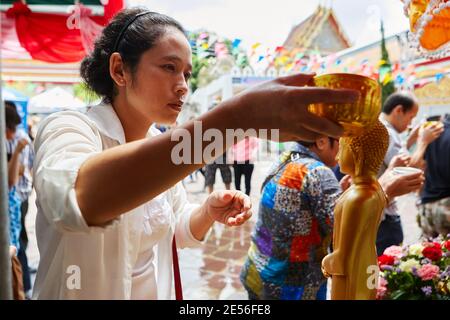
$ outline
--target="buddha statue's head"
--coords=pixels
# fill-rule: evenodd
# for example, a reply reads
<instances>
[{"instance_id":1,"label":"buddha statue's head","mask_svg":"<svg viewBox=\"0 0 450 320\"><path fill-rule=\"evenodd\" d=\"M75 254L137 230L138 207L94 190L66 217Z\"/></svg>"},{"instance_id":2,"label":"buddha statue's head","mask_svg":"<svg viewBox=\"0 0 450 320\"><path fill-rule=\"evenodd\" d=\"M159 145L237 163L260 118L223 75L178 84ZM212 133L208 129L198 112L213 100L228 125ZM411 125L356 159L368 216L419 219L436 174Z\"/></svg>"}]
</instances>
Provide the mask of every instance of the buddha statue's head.
<instances>
[{"instance_id":1,"label":"buddha statue's head","mask_svg":"<svg viewBox=\"0 0 450 320\"><path fill-rule=\"evenodd\" d=\"M341 171L352 176L369 175L376 175L378 172L387 151L389 140L389 136L386 128L378 119L375 123L360 135L340 138L340 147L338 157Z\"/></svg>"}]
</instances>

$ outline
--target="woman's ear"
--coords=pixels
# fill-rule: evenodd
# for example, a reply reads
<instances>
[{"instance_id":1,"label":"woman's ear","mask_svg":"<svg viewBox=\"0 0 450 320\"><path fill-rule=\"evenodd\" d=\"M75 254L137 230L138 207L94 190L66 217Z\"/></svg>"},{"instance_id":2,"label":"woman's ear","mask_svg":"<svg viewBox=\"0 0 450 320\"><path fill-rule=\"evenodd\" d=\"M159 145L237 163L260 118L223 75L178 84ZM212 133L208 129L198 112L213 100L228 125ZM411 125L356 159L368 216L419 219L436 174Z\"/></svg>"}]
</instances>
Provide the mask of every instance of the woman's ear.
<instances>
[{"instance_id":1,"label":"woman's ear","mask_svg":"<svg viewBox=\"0 0 450 320\"><path fill-rule=\"evenodd\" d=\"M110 75L113 80L117 86L121 87L126 85L125 70L124 66L123 61L119 53L115 52L110 56L109 65L109 69Z\"/></svg>"}]
</instances>

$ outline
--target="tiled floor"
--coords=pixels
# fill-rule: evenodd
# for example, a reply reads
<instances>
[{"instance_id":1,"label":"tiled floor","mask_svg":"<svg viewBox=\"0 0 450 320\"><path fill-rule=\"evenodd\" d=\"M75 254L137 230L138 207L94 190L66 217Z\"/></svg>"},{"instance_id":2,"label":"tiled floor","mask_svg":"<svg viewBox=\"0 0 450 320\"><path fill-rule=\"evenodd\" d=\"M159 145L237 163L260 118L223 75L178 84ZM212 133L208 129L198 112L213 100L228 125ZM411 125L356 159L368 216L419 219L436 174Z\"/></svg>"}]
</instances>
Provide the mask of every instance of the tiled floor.
<instances>
[{"instance_id":1,"label":"tiled floor","mask_svg":"<svg viewBox=\"0 0 450 320\"><path fill-rule=\"evenodd\" d=\"M239 280L239 275L241 268L245 261L250 239L250 235L257 217L260 192L259 189L271 162L257 162L253 175L251 196L253 207L253 215L250 221L239 227L228 227L216 223L207 238L205 246L199 249L185 249L180 251L180 263L184 294L185 299L247 299L247 295ZM185 185L190 201L200 203L206 199L207 193L203 188L204 180L201 174L197 174L196 182L190 182L189 178L185 179ZM217 171L216 184L215 189L225 189L218 170ZM242 188L244 182L242 178Z\"/></svg>"}]
</instances>

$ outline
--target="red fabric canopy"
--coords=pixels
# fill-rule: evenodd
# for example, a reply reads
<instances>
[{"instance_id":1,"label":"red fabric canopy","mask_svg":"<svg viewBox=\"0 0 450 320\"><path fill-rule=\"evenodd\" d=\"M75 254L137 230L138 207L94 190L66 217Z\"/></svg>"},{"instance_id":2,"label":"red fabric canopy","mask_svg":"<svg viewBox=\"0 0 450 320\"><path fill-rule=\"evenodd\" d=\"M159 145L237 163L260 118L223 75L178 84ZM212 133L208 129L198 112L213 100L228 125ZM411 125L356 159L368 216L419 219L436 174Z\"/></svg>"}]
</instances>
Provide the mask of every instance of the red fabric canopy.
<instances>
[{"instance_id":1,"label":"red fabric canopy","mask_svg":"<svg viewBox=\"0 0 450 320\"><path fill-rule=\"evenodd\" d=\"M90 16L90 10L81 5L74 6L72 13L68 15L40 13L34 13L23 3L17 2L6 12L6 16L10 19L15 19L15 31L20 44L30 55L34 59L43 61L56 63L77 62L83 59L84 56L92 50L95 39L100 33L102 29L115 14L123 8L123 0L110 0L104 8L105 13L103 17Z\"/></svg>"}]
</instances>

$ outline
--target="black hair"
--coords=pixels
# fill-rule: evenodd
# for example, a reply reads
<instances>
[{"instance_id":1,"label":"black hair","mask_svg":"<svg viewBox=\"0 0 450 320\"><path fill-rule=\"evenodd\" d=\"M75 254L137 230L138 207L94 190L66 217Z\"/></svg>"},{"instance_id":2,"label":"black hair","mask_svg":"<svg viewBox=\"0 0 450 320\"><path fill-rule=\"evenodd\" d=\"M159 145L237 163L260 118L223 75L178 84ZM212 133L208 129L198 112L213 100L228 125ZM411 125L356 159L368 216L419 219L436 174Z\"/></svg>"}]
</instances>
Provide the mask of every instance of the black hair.
<instances>
[{"instance_id":1,"label":"black hair","mask_svg":"<svg viewBox=\"0 0 450 320\"><path fill-rule=\"evenodd\" d=\"M430 116L426 118L426 121L439 121L443 118L445 117L442 115L433 115L435 116Z\"/></svg>"},{"instance_id":2,"label":"black hair","mask_svg":"<svg viewBox=\"0 0 450 320\"><path fill-rule=\"evenodd\" d=\"M156 44L160 37L164 35L168 27L174 27L186 35L185 31L179 22L172 18L162 14L151 12L141 8L122 9L103 30L101 36L96 40L93 52L88 56L84 58L81 64L80 71L81 76L89 88L103 98L105 102L111 103L116 93L114 83L109 72L109 61L112 53L117 52L120 54L125 65L130 71L132 75L134 75L141 56L146 51L151 48Z\"/></svg>"},{"instance_id":3,"label":"black hair","mask_svg":"<svg viewBox=\"0 0 450 320\"><path fill-rule=\"evenodd\" d=\"M17 126L21 123L21 118L17 111L16 107L14 103L10 101L6 101L4 102L5 108L5 122L6 128L11 129L9 130L15 131Z\"/></svg>"},{"instance_id":4,"label":"black hair","mask_svg":"<svg viewBox=\"0 0 450 320\"><path fill-rule=\"evenodd\" d=\"M401 92L396 92L387 97L386 101L384 102L382 110L383 112L384 113L389 115L393 110L396 106L401 105L402 107L403 112L407 112L412 109L417 102L413 96L409 94Z\"/></svg>"},{"instance_id":5,"label":"black hair","mask_svg":"<svg viewBox=\"0 0 450 320\"><path fill-rule=\"evenodd\" d=\"M316 145L316 142L302 141L298 140L300 141L297 141L297 143L302 145L303 146L307 148L309 148Z\"/></svg>"},{"instance_id":6,"label":"black hair","mask_svg":"<svg viewBox=\"0 0 450 320\"><path fill-rule=\"evenodd\" d=\"M296 142L307 148L309 148L313 146L316 146L316 142L300 141L300 140ZM334 142L339 139L337 139L330 137L328 137L330 144L331 148L332 146L333 148Z\"/></svg>"}]
</instances>

